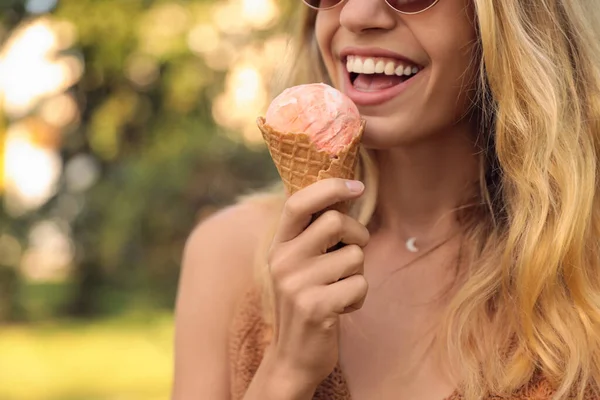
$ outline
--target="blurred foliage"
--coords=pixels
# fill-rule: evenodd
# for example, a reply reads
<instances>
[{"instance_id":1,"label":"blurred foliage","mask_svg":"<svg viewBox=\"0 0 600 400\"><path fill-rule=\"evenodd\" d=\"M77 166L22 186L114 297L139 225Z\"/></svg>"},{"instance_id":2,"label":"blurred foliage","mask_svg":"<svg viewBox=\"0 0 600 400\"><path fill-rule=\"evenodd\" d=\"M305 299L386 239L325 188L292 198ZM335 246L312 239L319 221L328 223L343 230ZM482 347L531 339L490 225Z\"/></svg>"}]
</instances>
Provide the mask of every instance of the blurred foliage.
<instances>
[{"instance_id":1,"label":"blurred foliage","mask_svg":"<svg viewBox=\"0 0 600 400\"><path fill-rule=\"evenodd\" d=\"M62 134L60 153L64 164L83 153L92 156L100 164L100 179L83 193L70 193L63 178L56 195L40 209L20 217L12 217L0 211L1 232L15 236L26 249L30 227L37 221L63 216L66 199L83 205L81 211L69 223L76 251L72 277L63 285L39 285L39 290L20 279L18 269L0 266L0 320L27 321L62 316L94 317L122 313L132 309L173 309L182 252L186 237L200 219L249 190L261 188L277 176L264 148L249 148L214 122L210 103L223 88L227 71L210 69L203 58L190 51L186 43L186 35L193 25L202 22L209 23L214 0L187 1L129 0L60 0L49 15L73 23L77 33L75 46L70 51L84 59L85 69L81 81L68 90L76 97L81 113L79 121ZM0 0L0 38L5 39L18 24L30 18L22 1ZM242 34L235 39L242 44L262 38L283 27L281 22L267 31ZM130 78L131 65L137 62L143 82ZM39 291L52 298L40 310L40 300L34 297Z\"/></svg>"},{"instance_id":2,"label":"blurred foliage","mask_svg":"<svg viewBox=\"0 0 600 400\"><path fill-rule=\"evenodd\" d=\"M83 77L66 92L75 98L80 112L76 121L66 126L51 142L56 142L63 167L83 156L96 162L100 175L92 186L82 191L73 190L63 173L55 195L40 208L16 217L0 206L0 323L5 323L0 332L0 398L25 400L164 399L169 395L172 368L173 309L183 248L190 231L201 220L245 192L261 188L277 178L276 172L263 146L246 146L241 135L214 122L212 103L225 89L228 70L211 64L205 57L189 49L188 34L198 24L215 24L211 18L214 5L225 0L0 0L0 45L25 23L41 16L32 13L32 5L50 4L48 15L52 20L69 22L75 29L74 44L63 51L84 61ZM15 238L21 251L30 247L32 227L45 220L57 220L66 225L75 250L71 272L65 280L34 282L26 279L18 259L5 256L2 237ZM283 18L267 29L241 30L225 35L235 55L290 27ZM7 128L18 121L0 113L0 154L3 154ZM22 120L39 115L41 105L18 119ZM282 2L283 14L288 15L291 2Z\"/></svg>"}]
</instances>

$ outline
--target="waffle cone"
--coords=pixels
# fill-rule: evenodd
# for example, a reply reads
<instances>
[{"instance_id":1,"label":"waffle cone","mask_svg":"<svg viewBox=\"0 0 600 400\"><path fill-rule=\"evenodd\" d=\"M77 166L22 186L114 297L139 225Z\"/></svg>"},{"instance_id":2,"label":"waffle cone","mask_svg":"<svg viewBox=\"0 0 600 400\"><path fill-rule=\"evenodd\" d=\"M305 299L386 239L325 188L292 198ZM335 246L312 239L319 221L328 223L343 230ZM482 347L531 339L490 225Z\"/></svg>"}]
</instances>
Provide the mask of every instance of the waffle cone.
<instances>
[{"instance_id":1,"label":"waffle cone","mask_svg":"<svg viewBox=\"0 0 600 400\"><path fill-rule=\"evenodd\" d=\"M355 179L359 156L359 147L365 125L363 120L359 134L354 137L352 141L334 156L325 151L317 149L310 139L308 135L303 133L281 132L274 129L266 123L264 118L258 117L257 124L261 131L275 165L284 184L287 194L291 195L301 189L322 179L332 178ZM347 202L336 204L329 208L346 213L351 205Z\"/></svg>"}]
</instances>

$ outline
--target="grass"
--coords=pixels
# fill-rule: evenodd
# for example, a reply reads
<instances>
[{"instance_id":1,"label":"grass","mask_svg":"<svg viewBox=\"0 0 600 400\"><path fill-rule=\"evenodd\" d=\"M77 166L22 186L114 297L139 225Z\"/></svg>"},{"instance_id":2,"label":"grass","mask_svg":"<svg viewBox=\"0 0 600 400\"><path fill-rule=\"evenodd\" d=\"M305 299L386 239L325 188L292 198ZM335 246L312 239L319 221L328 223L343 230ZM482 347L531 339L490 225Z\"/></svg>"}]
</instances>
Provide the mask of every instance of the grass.
<instances>
[{"instance_id":1,"label":"grass","mask_svg":"<svg viewBox=\"0 0 600 400\"><path fill-rule=\"evenodd\" d=\"M162 400L169 398L172 370L172 347L173 325L172 316L163 314L150 317L123 317L87 323L75 322L49 323L33 326L12 326L0 328L0 400Z\"/></svg>"}]
</instances>

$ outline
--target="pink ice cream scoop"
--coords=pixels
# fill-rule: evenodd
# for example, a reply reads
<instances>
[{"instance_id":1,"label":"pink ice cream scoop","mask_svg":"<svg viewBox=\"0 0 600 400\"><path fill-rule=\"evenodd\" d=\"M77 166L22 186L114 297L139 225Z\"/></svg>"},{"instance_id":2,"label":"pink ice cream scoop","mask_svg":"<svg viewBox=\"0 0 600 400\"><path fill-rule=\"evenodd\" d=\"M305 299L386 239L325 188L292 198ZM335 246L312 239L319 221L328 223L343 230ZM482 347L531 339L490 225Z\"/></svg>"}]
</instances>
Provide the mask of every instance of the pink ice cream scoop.
<instances>
[{"instance_id":1,"label":"pink ice cream scoop","mask_svg":"<svg viewBox=\"0 0 600 400\"><path fill-rule=\"evenodd\" d=\"M265 122L274 129L282 132L305 133L319 150L326 151L330 154L336 154L352 141L361 131L361 120L359 112L355 104L345 95L332 87L322 83L295 86L285 90L273 100L266 113Z\"/></svg>"}]
</instances>

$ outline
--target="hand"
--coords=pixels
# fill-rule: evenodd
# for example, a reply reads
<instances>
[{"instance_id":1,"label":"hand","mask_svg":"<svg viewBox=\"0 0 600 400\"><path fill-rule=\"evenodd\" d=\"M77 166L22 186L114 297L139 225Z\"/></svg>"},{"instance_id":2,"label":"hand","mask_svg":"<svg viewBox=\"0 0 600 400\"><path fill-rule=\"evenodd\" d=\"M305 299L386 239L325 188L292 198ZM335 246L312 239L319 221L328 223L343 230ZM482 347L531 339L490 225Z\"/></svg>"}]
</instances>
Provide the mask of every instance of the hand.
<instances>
[{"instance_id":1,"label":"hand","mask_svg":"<svg viewBox=\"0 0 600 400\"><path fill-rule=\"evenodd\" d=\"M268 261L275 297L275 328L274 337L269 350L279 365L304 378L308 384L317 385L330 374L338 361L339 343L339 315L361 309L367 293L368 285L363 275L364 265L363 249L370 239L367 228L354 219L337 211L328 210L311 223L312 216L335 203L354 199L360 196L365 189L361 182L333 178L319 181L297 192L287 200L269 252ZM340 241L346 245L334 251L326 252Z\"/></svg>"}]
</instances>

